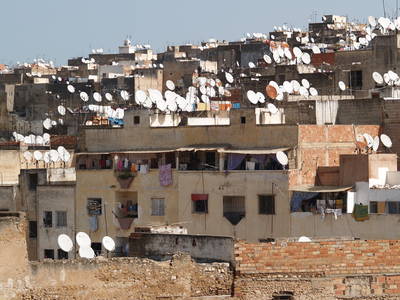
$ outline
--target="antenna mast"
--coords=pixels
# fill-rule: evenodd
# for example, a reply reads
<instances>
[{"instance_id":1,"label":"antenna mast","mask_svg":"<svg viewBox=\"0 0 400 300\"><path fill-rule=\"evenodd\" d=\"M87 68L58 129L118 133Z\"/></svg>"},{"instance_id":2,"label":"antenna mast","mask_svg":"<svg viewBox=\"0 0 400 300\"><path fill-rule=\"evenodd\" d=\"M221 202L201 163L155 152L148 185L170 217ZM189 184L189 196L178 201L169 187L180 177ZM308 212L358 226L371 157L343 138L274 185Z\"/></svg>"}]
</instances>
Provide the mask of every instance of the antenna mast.
<instances>
[{"instance_id":1,"label":"antenna mast","mask_svg":"<svg viewBox=\"0 0 400 300\"><path fill-rule=\"evenodd\" d=\"M383 6L383 10L384 16L386 19L386 11L385 4L385 0L382 0Z\"/></svg>"}]
</instances>

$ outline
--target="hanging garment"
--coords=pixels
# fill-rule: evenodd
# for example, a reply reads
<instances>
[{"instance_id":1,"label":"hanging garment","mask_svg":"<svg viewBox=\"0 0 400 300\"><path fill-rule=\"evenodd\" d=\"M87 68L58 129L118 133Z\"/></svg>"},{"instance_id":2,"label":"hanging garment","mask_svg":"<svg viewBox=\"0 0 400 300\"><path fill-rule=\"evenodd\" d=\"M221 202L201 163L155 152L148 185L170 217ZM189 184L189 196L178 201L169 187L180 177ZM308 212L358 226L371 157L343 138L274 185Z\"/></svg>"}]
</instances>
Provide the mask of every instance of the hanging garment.
<instances>
[{"instance_id":1,"label":"hanging garment","mask_svg":"<svg viewBox=\"0 0 400 300\"><path fill-rule=\"evenodd\" d=\"M90 216L89 220L90 230L92 232L96 232L98 229L98 225L97 216L95 215L91 216Z\"/></svg>"},{"instance_id":2,"label":"hanging garment","mask_svg":"<svg viewBox=\"0 0 400 300\"><path fill-rule=\"evenodd\" d=\"M123 161L123 167L124 169L128 169L129 167L129 161L126 157Z\"/></svg>"},{"instance_id":3,"label":"hanging garment","mask_svg":"<svg viewBox=\"0 0 400 300\"><path fill-rule=\"evenodd\" d=\"M118 171L122 171L123 167L123 161L122 160L118 160L117 165L117 169Z\"/></svg>"},{"instance_id":4,"label":"hanging garment","mask_svg":"<svg viewBox=\"0 0 400 300\"><path fill-rule=\"evenodd\" d=\"M364 205L356 204L354 207L353 216L355 220L359 222L360 221L364 221L369 219L368 209L368 205Z\"/></svg>"},{"instance_id":5,"label":"hanging garment","mask_svg":"<svg viewBox=\"0 0 400 300\"><path fill-rule=\"evenodd\" d=\"M166 164L168 165L161 165L159 169L159 176L160 184L161 186L165 186L172 185L173 181L172 180L172 168L171 164Z\"/></svg>"}]
</instances>

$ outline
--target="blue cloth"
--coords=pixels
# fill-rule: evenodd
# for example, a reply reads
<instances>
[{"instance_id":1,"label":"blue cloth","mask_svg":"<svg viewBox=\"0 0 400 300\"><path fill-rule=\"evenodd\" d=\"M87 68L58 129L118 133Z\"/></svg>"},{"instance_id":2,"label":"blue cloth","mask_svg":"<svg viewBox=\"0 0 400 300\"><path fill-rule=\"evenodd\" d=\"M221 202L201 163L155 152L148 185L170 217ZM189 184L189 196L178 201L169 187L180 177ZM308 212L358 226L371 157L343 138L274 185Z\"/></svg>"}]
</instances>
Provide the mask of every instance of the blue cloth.
<instances>
[{"instance_id":1,"label":"blue cloth","mask_svg":"<svg viewBox=\"0 0 400 300\"><path fill-rule=\"evenodd\" d=\"M229 154L228 157L228 170L234 170L238 168L244 159L245 158L245 154Z\"/></svg>"},{"instance_id":2,"label":"blue cloth","mask_svg":"<svg viewBox=\"0 0 400 300\"><path fill-rule=\"evenodd\" d=\"M320 193L310 192L294 192L292 196L291 203L291 212L296 212L300 210L301 209L302 201L305 200L309 200L317 196Z\"/></svg>"}]
</instances>

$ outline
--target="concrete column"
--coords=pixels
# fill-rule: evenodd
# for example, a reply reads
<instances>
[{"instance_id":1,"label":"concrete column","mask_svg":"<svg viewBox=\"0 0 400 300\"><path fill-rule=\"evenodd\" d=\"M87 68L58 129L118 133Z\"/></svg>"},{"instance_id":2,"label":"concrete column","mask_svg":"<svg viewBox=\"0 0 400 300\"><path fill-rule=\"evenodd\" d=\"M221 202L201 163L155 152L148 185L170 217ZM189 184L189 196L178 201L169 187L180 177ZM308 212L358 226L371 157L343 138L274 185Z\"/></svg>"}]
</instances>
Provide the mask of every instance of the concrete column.
<instances>
[{"instance_id":1,"label":"concrete column","mask_svg":"<svg viewBox=\"0 0 400 300\"><path fill-rule=\"evenodd\" d=\"M219 153L219 171L222 172L224 171L224 165L225 157L225 153Z\"/></svg>"}]
</instances>

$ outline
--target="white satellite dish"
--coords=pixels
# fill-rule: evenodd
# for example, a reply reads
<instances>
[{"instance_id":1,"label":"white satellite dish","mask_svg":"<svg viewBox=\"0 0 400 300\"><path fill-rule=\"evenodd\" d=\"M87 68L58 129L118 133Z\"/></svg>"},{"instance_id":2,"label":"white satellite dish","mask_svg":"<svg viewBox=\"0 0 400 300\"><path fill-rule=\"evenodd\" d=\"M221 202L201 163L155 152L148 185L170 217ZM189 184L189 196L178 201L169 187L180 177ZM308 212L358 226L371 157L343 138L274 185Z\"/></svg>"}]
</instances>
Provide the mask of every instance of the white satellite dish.
<instances>
[{"instance_id":1,"label":"white satellite dish","mask_svg":"<svg viewBox=\"0 0 400 300\"><path fill-rule=\"evenodd\" d=\"M60 146L57 148L57 153L58 151L59 155L61 155L67 151L65 148L66 147Z\"/></svg>"},{"instance_id":2,"label":"white satellite dish","mask_svg":"<svg viewBox=\"0 0 400 300\"><path fill-rule=\"evenodd\" d=\"M257 104L258 102L258 98L256 94L253 90L249 90L248 92L247 90L247 97L249 101L253 104Z\"/></svg>"},{"instance_id":3,"label":"white satellite dish","mask_svg":"<svg viewBox=\"0 0 400 300\"><path fill-rule=\"evenodd\" d=\"M372 76L374 81L378 84L380 85L384 83L384 80L381 74L377 72L373 72Z\"/></svg>"},{"instance_id":4,"label":"white satellite dish","mask_svg":"<svg viewBox=\"0 0 400 300\"><path fill-rule=\"evenodd\" d=\"M172 91L175 90L175 85L173 81L171 80L167 80L166 83L166 87L170 90Z\"/></svg>"},{"instance_id":5,"label":"white satellite dish","mask_svg":"<svg viewBox=\"0 0 400 300\"><path fill-rule=\"evenodd\" d=\"M396 73L390 70L389 72L388 70L388 75L390 79L390 80L395 81L399 78L399 75Z\"/></svg>"},{"instance_id":6,"label":"white satellite dish","mask_svg":"<svg viewBox=\"0 0 400 300\"><path fill-rule=\"evenodd\" d=\"M318 91L313 87L312 86L309 90L310 95L313 96L318 96Z\"/></svg>"},{"instance_id":7,"label":"white satellite dish","mask_svg":"<svg viewBox=\"0 0 400 300\"><path fill-rule=\"evenodd\" d=\"M50 118L46 118L43 122L43 127L48 130L51 129L52 125L51 119Z\"/></svg>"},{"instance_id":8,"label":"white satellite dish","mask_svg":"<svg viewBox=\"0 0 400 300\"><path fill-rule=\"evenodd\" d=\"M43 156L43 159L45 163L50 163L50 153L47 151L46 151Z\"/></svg>"},{"instance_id":9,"label":"white satellite dish","mask_svg":"<svg viewBox=\"0 0 400 300\"><path fill-rule=\"evenodd\" d=\"M274 104L270 103L268 103L267 106L268 109L271 114L274 114L278 113L278 109L277 108Z\"/></svg>"},{"instance_id":10,"label":"white satellite dish","mask_svg":"<svg viewBox=\"0 0 400 300\"><path fill-rule=\"evenodd\" d=\"M373 143L372 148L375 153L377 150L378 150L380 142L379 136L376 136L373 141Z\"/></svg>"},{"instance_id":11,"label":"white satellite dish","mask_svg":"<svg viewBox=\"0 0 400 300\"><path fill-rule=\"evenodd\" d=\"M314 45L312 46L312 50L314 54L320 54L321 52L320 48L318 46Z\"/></svg>"},{"instance_id":12,"label":"white satellite dish","mask_svg":"<svg viewBox=\"0 0 400 300\"><path fill-rule=\"evenodd\" d=\"M310 54L306 53L302 53L304 54L301 57L301 61L302 59L303 63L307 65L311 63L311 58Z\"/></svg>"},{"instance_id":13,"label":"white satellite dish","mask_svg":"<svg viewBox=\"0 0 400 300\"><path fill-rule=\"evenodd\" d=\"M109 236L105 236L104 238L103 236L102 243L104 247L107 251L114 251L115 249L115 244L114 240L110 237Z\"/></svg>"},{"instance_id":14,"label":"white satellite dish","mask_svg":"<svg viewBox=\"0 0 400 300\"><path fill-rule=\"evenodd\" d=\"M376 18L372 16L369 16L368 19L369 24L370 24L373 28L377 26Z\"/></svg>"},{"instance_id":15,"label":"white satellite dish","mask_svg":"<svg viewBox=\"0 0 400 300\"><path fill-rule=\"evenodd\" d=\"M264 55L263 57L264 61L268 64L271 64L272 62L272 60L270 56L268 55Z\"/></svg>"},{"instance_id":16,"label":"white satellite dish","mask_svg":"<svg viewBox=\"0 0 400 300\"><path fill-rule=\"evenodd\" d=\"M94 92L93 95L93 97L96 102L100 102L102 101L102 97L100 93L96 92Z\"/></svg>"},{"instance_id":17,"label":"white satellite dish","mask_svg":"<svg viewBox=\"0 0 400 300\"><path fill-rule=\"evenodd\" d=\"M259 92L257 92L256 95L259 103L265 103L265 95L263 93Z\"/></svg>"},{"instance_id":18,"label":"white satellite dish","mask_svg":"<svg viewBox=\"0 0 400 300\"><path fill-rule=\"evenodd\" d=\"M59 248L66 252L70 252L73 248L73 242L71 238L68 235L64 234L60 234L57 240Z\"/></svg>"},{"instance_id":19,"label":"white satellite dish","mask_svg":"<svg viewBox=\"0 0 400 300\"><path fill-rule=\"evenodd\" d=\"M293 50L293 52L296 58L298 58L298 59L302 57L303 53L301 49L297 47L294 47Z\"/></svg>"},{"instance_id":20,"label":"white satellite dish","mask_svg":"<svg viewBox=\"0 0 400 300\"><path fill-rule=\"evenodd\" d=\"M71 85L68 85L67 88L70 93L74 93L75 91L75 87Z\"/></svg>"},{"instance_id":21,"label":"white satellite dish","mask_svg":"<svg viewBox=\"0 0 400 300\"><path fill-rule=\"evenodd\" d=\"M309 238L305 236L301 236L298 240L298 242L304 243L305 242L309 242L313 241Z\"/></svg>"},{"instance_id":22,"label":"white satellite dish","mask_svg":"<svg viewBox=\"0 0 400 300\"><path fill-rule=\"evenodd\" d=\"M374 140L373 142L373 140L372 136L367 133L364 133L363 135L367 143L368 148L372 148Z\"/></svg>"},{"instance_id":23,"label":"white satellite dish","mask_svg":"<svg viewBox=\"0 0 400 300\"><path fill-rule=\"evenodd\" d=\"M307 89L310 88L310 84L308 80L306 79L302 79L301 83L303 84L301 85Z\"/></svg>"},{"instance_id":24,"label":"white satellite dish","mask_svg":"<svg viewBox=\"0 0 400 300\"><path fill-rule=\"evenodd\" d=\"M392 143L391 139L388 135L384 134L383 133L380 137L382 143L386 148L390 148L392 147Z\"/></svg>"},{"instance_id":25,"label":"white satellite dish","mask_svg":"<svg viewBox=\"0 0 400 300\"><path fill-rule=\"evenodd\" d=\"M391 82L391 81L390 77L388 73L385 73L383 76L384 81L386 84L390 84Z\"/></svg>"},{"instance_id":26,"label":"white satellite dish","mask_svg":"<svg viewBox=\"0 0 400 300\"><path fill-rule=\"evenodd\" d=\"M50 160L53 162L58 162L60 159L59 153L57 152L58 151L53 149L49 151L50 156Z\"/></svg>"},{"instance_id":27,"label":"white satellite dish","mask_svg":"<svg viewBox=\"0 0 400 300\"><path fill-rule=\"evenodd\" d=\"M276 153L276 157L278 161L281 165L286 166L288 163L288 159L287 155L283 152L282 151L279 151Z\"/></svg>"},{"instance_id":28,"label":"white satellite dish","mask_svg":"<svg viewBox=\"0 0 400 300\"><path fill-rule=\"evenodd\" d=\"M300 95L304 97L308 97L309 95L309 91L303 86L301 86L299 90Z\"/></svg>"},{"instance_id":29,"label":"white satellite dish","mask_svg":"<svg viewBox=\"0 0 400 300\"><path fill-rule=\"evenodd\" d=\"M293 89L293 91L297 93L298 92L299 92L301 86L299 82L296 80L292 80L291 82Z\"/></svg>"},{"instance_id":30,"label":"white satellite dish","mask_svg":"<svg viewBox=\"0 0 400 300\"><path fill-rule=\"evenodd\" d=\"M248 64L249 68L256 68L256 66L253 62L249 62Z\"/></svg>"},{"instance_id":31,"label":"white satellite dish","mask_svg":"<svg viewBox=\"0 0 400 300\"><path fill-rule=\"evenodd\" d=\"M339 81L338 84L339 88L341 91L345 91L346 90L346 86L344 82L343 81Z\"/></svg>"},{"instance_id":32,"label":"white satellite dish","mask_svg":"<svg viewBox=\"0 0 400 300\"><path fill-rule=\"evenodd\" d=\"M89 236L84 232L78 232L76 235L76 240L77 244L81 247L90 247L91 245L91 240Z\"/></svg>"},{"instance_id":33,"label":"white satellite dish","mask_svg":"<svg viewBox=\"0 0 400 300\"><path fill-rule=\"evenodd\" d=\"M50 134L46 133L43 134L43 139L44 143L49 143L50 141Z\"/></svg>"},{"instance_id":34,"label":"white satellite dish","mask_svg":"<svg viewBox=\"0 0 400 300\"><path fill-rule=\"evenodd\" d=\"M35 160L40 161L41 161L43 157L42 152L41 152L37 150L35 150L33 155L35 159Z\"/></svg>"},{"instance_id":35,"label":"white satellite dish","mask_svg":"<svg viewBox=\"0 0 400 300\"><path fill-rule=\"evenodd\" d=\"M31 161L33 157L32 153L28 151L26 151L23 153L23 157L24 157L26 161Z\"/></svg>"},{"instance_id":36,"label":"white satellite dish","mask_svg":"<svg viewBox=\"0 0 400 300\"><path fill-rule=\"evenodd\" d=\"M61 79L63 78L59 77L56 79L60 82L63 80Z\"/></svg>"},{"instance_id":37,"label":"white satellite dish","mask_svg":"<svg viewBox=\"0 0 400 300\"><path fill-rule=\"evenodd\" d=\"M71 156L70 154L66 149L65 152L64 151L61 155L60 153L60 158L62 161L67 163L70 160Z\"/></svg>"},{"instance_id":38,"label":"white satellite dish","mask_svg":"<svg viewBox=\"0 0 400 300\"><path fill-rule=\"evenodd\" d=\"M89 99L89 97L87 93L85 92L80 92L80 97L82 101L87 102Z\"/></svg>"},{"instance_id":39,"label":"white satellite dish","mask_svg":"<svg viewBox=\"0 0 400 300\"><path fill-rule=\"evenodd\" d=\"M137 92L136 90L135 97L135 102L138 104L142 104L146 101L147 97L146 93L144 91L140 90L138 90Z\"/></svg>"},{"instance_id":40,"label":"white satellite dish","mask_svg":"<svg viewBox=\"0 0 400 300\"><path fill-rule=\"evenodd\" d=\"M232 75L233 74L231 74L227 72L225 72L225 77L228 83L233 83L234 79Z\"/></svg>"},{"instance_id":41,"label":"white satellite dish","mask_svg":"<svg viewBox=\"0 0 400 300\"><path fill-rule=\"evenodd\" d=\"M126 101L130 100L129 99L129 94L126 90L122 90L120 93L122 99Z\"/></svg>"},{"instance_id":42,"label":"white satellite dish","mask_svg":"<svg viewBox=\"0 0 400 300\"><path fill-rule=\"evenodd\" d=\"M89 246L81 246L79 249L79 255L81 258L92 259L95 257L95 254L93 249Z\"/></svg>"},{"instance_id":43,"label":"white satellite dish","mask_svg":"<svg viewBox=\"0 0 400 300\"><path fill-rule=\"evenodd\" d=\"M105 96L106 100L110 102L113 100L112 94L110 93L106 93Z\"/></svg>"},{"instance_id":44,"label":"white satellite dish","mask_svg":"<svg viewBox=\"0 0 400 300\"><path fill-rule=\"evenodd\" d=\"M293 93L293 87L291 83L292 82L286 81L283 84L283 88L286 93L291 94Z\"/></svg>"},{"instance_id":45,"label":"white satellite dish","mask_svg":"<svg viewBox=\"0 0 400 300\"><path fill-rule=\"evenodd\" d=\"M289 48L284 48L284 53L285 57L289 60L292 60L293 58L292 52L291 52Z\"/></svg>"},{"instance_id":46,"label":"white satellite dish","mask_svg":"<svg viewBox=\"0 0 400 300\"><path fill-rule=\"evenodd\" d=\"M59 105L57 109L60 115L64 116L66 112L66 110L64 106L60 105Z\"/></svg>"},{"instance_id":47,"label":"white satellite dish","mask_svg":"<svg viewBox=\"0 0 400 300\"><path fill-rule=\"evenodd\" d=\"M43 145L44 144L44 140L42 136L37 136L36 139L35 143L39 145Z\"/></svg>"}]
</instances>

